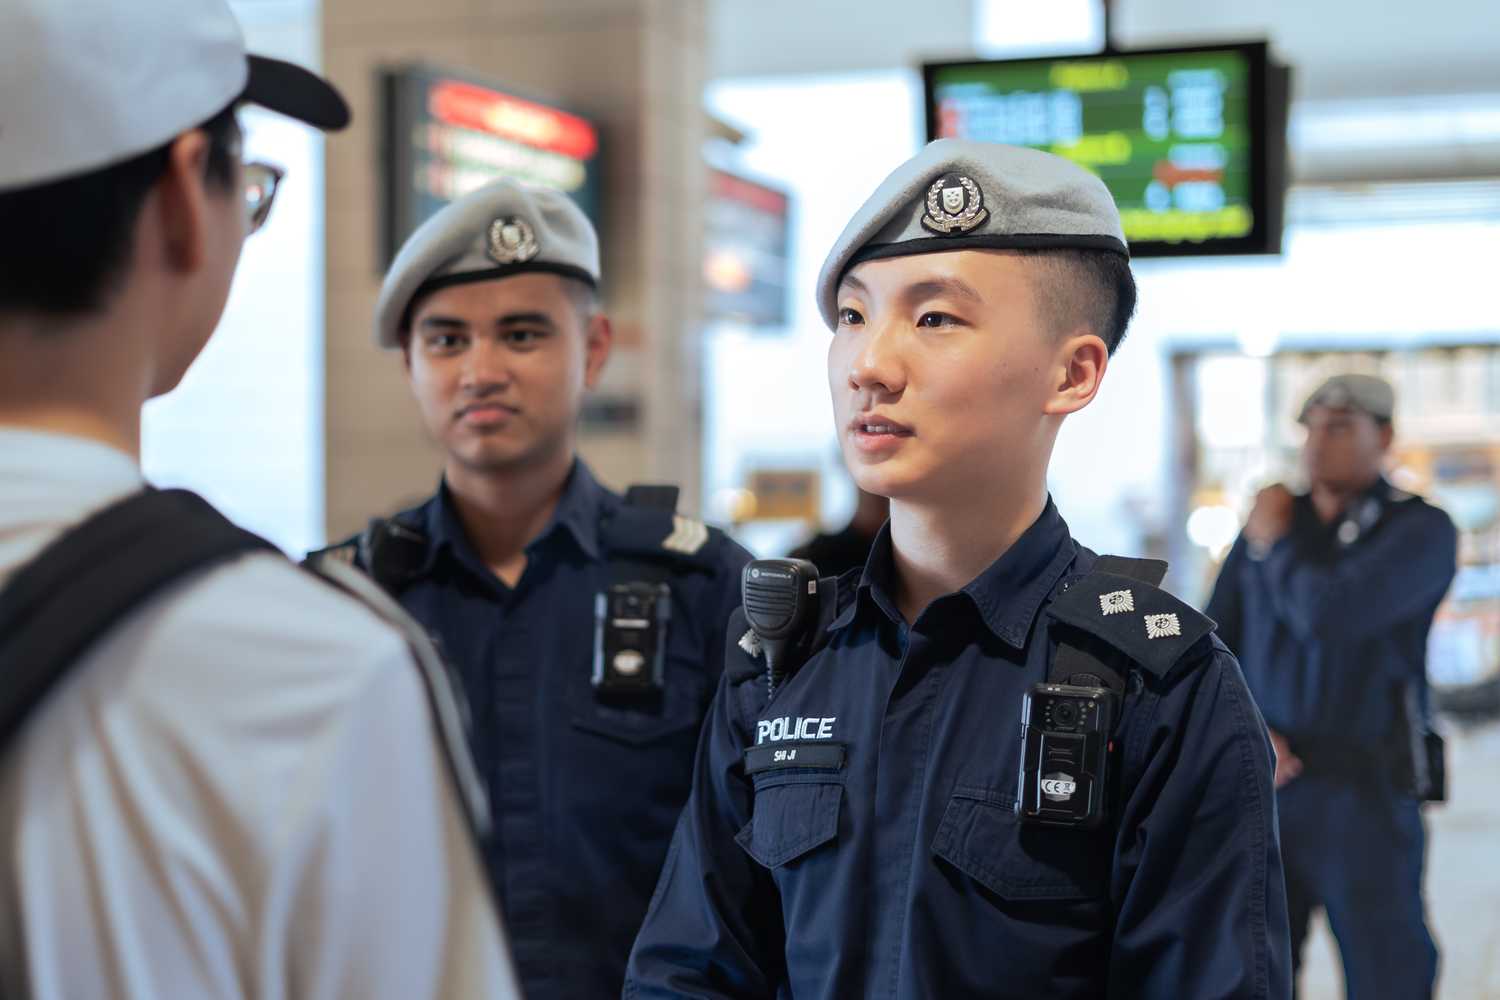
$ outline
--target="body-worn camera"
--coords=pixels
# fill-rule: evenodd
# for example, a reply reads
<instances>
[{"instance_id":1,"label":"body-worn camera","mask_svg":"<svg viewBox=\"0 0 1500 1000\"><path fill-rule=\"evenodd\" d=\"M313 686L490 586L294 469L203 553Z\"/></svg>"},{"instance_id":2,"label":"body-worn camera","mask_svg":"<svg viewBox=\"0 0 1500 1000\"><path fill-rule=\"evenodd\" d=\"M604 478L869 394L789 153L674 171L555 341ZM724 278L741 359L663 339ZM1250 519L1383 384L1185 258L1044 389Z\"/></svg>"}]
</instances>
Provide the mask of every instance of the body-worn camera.
<instances>
[{"instance_id":1,"label":"body-worn camera","mask_svg":"<svg viewBox=\"0 0 1500 1000\"><path fill-rule=\"evenodd\" d=\"M1044 683L1035 685L1024 697L1022 716L1022 754L1016 810L1021 822L1055 826L1093 828L1107 815L1108 768L1111 749L1110 735L1116 714L1117 696L1107 688Z\"/></svg>"},{"instance_id":2,"label":"body-worn camera","mask_svg":"<svg viewBox=\"0 0 1500 1000\"><path fill-rule=\"evenodd\" d=\"M664 583L633 582L613 585L596 596L595 608L596 614L592 684L599 695L609 697L636 697L660 694L664 685L666 637L671 605L670 588Z\"/></svg>"}]
</instances>

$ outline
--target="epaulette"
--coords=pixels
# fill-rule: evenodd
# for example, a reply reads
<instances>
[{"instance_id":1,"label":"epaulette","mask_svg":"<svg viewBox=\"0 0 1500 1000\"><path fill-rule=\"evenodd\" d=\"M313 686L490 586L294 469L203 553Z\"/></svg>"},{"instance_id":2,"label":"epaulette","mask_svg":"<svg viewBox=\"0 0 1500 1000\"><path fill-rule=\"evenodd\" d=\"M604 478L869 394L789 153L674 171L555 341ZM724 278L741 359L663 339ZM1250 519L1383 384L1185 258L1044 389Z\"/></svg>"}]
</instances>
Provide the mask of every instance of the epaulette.
<instances>
[{"instance_id":1,"label":"epaulette","mask_svg":"<svg viewBox=\"0 0 1500 1000\"><path fill-rule=\"evenodd\" d=\"M1164 590L1141 579L1105 571L1095 570L1071 582L1046 611L1052 619L1092 635L1156 676L1165 677L1195 644L1213 631L1216 623Z\"/></svg>"},{"instance_id":2,"label":"epaulette","mask_svg":"<svg viewBox=\"0 0 1500 1000\"><path fill-rule=\"evenodd\" d=\"M641 560L667 564L683 568L713 571L715 564L710 556L718 547L709 543L722 533L700 522L676 513L678 491L674 486L636 486L629 487L624 503L601 519L600 540L610 559Z\"/></svg>"}]
</instances>

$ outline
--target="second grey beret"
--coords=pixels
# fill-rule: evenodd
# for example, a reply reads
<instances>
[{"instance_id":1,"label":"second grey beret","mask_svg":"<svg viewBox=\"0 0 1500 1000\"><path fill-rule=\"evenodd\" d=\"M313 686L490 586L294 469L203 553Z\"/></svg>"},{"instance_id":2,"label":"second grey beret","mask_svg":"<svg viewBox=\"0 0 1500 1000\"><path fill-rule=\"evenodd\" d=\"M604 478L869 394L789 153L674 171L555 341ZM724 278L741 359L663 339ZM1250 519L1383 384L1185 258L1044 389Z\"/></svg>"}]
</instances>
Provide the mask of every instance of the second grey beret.
<instances>
[{"instance_id":1,"label":"second grey beret","mask_svg":"<svg viewBox=\"0 0 1500 1000\"><path fill-rule=\"evenodd\" d=\"M835 242L820 271L816 291L820 314L831 329L837 326L837 288L847 270L866 260L968 249L1021 249L1066 248L1103 249L1129 256L1117 208L1106 186L1095 174L1064 158L1029 148L943 138L933 142L890 174L858 211Z\"/></svg>"},{"instance_id":2,"label":"second grey beret","mask_svg":"<svg viewBox=\"0 0 1500 1000\"><path fill-rule=\"evenodd\" d=\"M1378 377L1359 374L1342 374L1331 377L1322 383L1305 401L1298 417L1299 422L1306 423L1312 406L1322 406L1332 409L1350 409L1362 411L1379 420L1391 420L1394 413L1395 400L1393 387L1386 381Z\"/></svg>"},{"instance_id":3,"label":"second grey beret","mask_svg":"<svg viewBox=\"0 0 1500 1000\"><path fill-rule=\"evenodd\" d=\"M375 338L379 347L397 348L400 330L412 301L419 295L448 285L501 278L524 272L551 272L597 285L601 274L597 234L585 214L566 193L501 179L488 184L453 201L423 223L403 244L383 282L375 312Z\"/></svg>"}]
</instances>

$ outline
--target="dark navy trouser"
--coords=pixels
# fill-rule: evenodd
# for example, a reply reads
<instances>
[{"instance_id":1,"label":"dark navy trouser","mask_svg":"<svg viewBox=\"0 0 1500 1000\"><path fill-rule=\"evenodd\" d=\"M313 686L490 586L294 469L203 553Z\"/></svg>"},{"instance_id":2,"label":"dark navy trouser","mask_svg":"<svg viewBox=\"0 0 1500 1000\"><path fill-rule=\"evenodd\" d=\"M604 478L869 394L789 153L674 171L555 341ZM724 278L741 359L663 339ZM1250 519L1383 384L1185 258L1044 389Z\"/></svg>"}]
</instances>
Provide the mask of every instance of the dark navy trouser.
<instances>
[{"instance_id":1,"label":"dark navy trouser","mask_svg":"<svg viewBox=\"0 0 1500 1000\"><path fill-rule=\"evenodd\" d=\"M1369 781L1357 782L1307 773L1279 790L1278 803L1294 966L1298 970L1312 912L1322 906L1340 950L1345 975L1347 1000L1431 1000L1439 954L1426 924L1422 888L1425 836L1419 803Z\"/></svg>"}]
</instances>

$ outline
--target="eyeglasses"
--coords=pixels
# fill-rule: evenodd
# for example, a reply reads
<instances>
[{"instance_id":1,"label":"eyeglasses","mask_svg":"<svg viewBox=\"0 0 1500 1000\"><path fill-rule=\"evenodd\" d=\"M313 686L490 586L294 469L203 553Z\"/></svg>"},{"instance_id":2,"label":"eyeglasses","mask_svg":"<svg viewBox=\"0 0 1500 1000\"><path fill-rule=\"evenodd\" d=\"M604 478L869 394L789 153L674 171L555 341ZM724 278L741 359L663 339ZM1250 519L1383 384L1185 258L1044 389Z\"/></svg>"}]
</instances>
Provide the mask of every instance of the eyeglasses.
<instances>
[{"instance_id":1,"label":"eyeglasses","mask_svg":"<svg viewBox=\"0 0 1500 1000\"><path fill-rule=\"evenodd\" d=\"M247 235L255 233L264 225L270 212L278 186L285 173L282 168L263 162L252 162L244 165L246 226Z\"/></svg>"}]
</instances>

